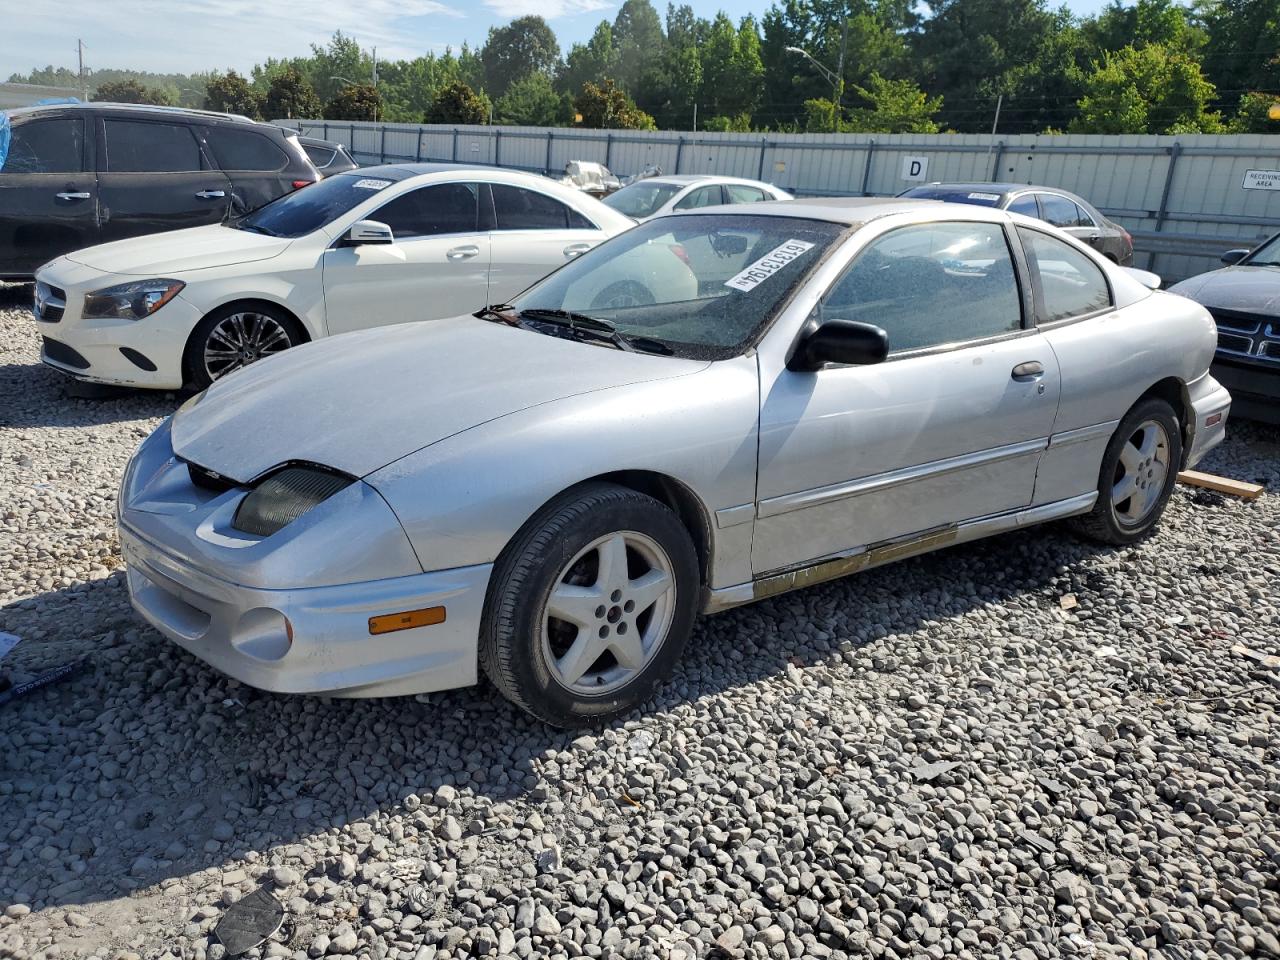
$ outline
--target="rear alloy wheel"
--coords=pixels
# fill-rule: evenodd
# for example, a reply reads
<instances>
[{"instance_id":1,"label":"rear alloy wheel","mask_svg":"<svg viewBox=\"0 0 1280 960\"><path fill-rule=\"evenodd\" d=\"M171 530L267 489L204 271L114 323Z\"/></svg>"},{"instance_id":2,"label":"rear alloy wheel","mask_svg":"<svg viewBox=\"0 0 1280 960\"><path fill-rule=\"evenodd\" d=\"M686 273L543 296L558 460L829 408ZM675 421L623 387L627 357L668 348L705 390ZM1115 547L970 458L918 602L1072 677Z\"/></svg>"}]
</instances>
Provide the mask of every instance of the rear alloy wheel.
<instances>
[{"instance_id":1,"label":"rear alloy wheel","mask_svg":"<svg viewBox=\"0 0 1280 960\"><path fill-rule=\"evenodd\" d=\"M1171 495L1182 453L1179 425L1174 412L1167 402L1157 398L1150 398L1137 404L1120 423L1104 455L1099 482L1098 499L1092 511L1076 520L1074 525L1085 535L1103 542L1121 545L1134 542L1149 534L1158 521Z\"/></svg>"},{"instance_id":2,"label":"rear alloy wheel","mask_svg":"<svg viewBox=\"0 0 1280 960\"><path fill-rule=\"evenodd\" d=\"M481 664L502 694L538 718L557 726L570 727L607 721L643 702L678 659L692 629L700 583L697 556L687 531L673 512L662 503L630 489L603 483L575 488L553 502L527 523L495 565L481 636Z\"/></svg>"},{"instance_id":3,"label":"rear alloy wheel","mask_svg":"<svg viewBox=\"0 0 1280 960\"><path fill-rule=\"evenodd\" d=\"M185 360L188 377L194 387L202 389L224 376L266 357L279 353L303 341L297 322L282 311L259 305L234 304L208 315L198 326L188 344Z\"/></svg>"}]
</instances>

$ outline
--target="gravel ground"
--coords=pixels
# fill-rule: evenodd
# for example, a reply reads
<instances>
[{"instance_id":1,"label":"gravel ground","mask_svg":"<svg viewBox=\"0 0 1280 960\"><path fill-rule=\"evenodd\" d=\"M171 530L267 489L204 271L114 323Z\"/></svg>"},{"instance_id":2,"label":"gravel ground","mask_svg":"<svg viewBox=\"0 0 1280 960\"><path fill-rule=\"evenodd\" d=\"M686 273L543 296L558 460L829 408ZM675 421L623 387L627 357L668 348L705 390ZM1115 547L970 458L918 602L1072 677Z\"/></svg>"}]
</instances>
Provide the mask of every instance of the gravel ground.
<instances>
[{"instance_id":1,"label":"gravel ground","mask_svg":"<svg viewBox=\"0 0 1280 960\"><path fill-rule=\"evenodd\" d=\"M287 906L285 926L256 956L405 958L524 957L1244 957L1280 955L1280 673L1232 651L1233 644L1280 655L1280 434L1239 423L1207 468L1270 486L1255 503L1179 489L1158 535L1138 549L1098 549L1052 526L963 547L703 620L676 677L644 711L587 737L553 731L526 718L485 686L414 700L337 701L265 695L224 678L135 621L126 599L111 515L124 460L178 398L133 394L105 400L68 400L63 379L40 366L24 290L0 287L0 603L0 628L24 639L5 661L17 681L83 656L88 666L75 677L0 707L0 957L224 957L211 929L228 905L264 884Z\"/></svg>"}]
</instances>

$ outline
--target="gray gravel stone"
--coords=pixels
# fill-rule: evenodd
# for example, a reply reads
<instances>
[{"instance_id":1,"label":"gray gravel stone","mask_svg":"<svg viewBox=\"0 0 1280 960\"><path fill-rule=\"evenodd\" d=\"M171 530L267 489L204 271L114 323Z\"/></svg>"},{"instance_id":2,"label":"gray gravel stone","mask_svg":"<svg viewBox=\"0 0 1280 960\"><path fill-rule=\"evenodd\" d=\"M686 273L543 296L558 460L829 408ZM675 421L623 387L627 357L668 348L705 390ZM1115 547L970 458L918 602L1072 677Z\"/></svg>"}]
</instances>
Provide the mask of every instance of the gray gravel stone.
<instances>
[{"instance_id":1,"label":"gray gravel stone","mask_svg":"<svg viewBox=\"0 0 1280 960\"><path fill-rule=\"evenodd\" d=\"M38 333L16 287L0 289L0 628L24 639L3 661L17 682L83 655L91 668L9 707L0 734L0 955L15 960L223 960L212 930L226 906L265 884L277 890L289 913L283 934L253 957L457 960L464 956L846 958L1176 958L1268 956L1279 928L1280 677L1231 647L1280 655L1280 434L1237 421L1203 468L1268 485L1268 495L1250 503L1179 487L1155 536L1129 549L1101 549L1046 526L966 545L701 620L671 679L644 709L587 735L547 730L481 687L418 698L345 701L263 694L226 678L146 627L129 608L112 509L129 453L182 398L133 393L77 400L61 377L38 363Z\"/></svg>"}]
</instances>

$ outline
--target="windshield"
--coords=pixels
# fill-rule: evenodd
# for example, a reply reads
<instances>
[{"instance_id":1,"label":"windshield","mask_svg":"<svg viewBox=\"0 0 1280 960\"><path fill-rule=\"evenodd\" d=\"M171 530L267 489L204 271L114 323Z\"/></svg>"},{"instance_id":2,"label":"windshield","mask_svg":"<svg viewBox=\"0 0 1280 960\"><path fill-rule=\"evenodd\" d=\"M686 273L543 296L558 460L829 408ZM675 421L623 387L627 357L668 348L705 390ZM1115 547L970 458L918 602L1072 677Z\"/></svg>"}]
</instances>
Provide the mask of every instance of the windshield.
<instances>
[{"instance_id":1,"label":"windshield","mask_svg":"<svg viewBox=\"0 0 1280 960\"><path fill-rule=\"evenodd\" d=\"M693 359L723 359L738 355L761 332L847 228L841 225L801 218L722 214L665 217L642 224L580 256L515 299L510 308L536 319L544 311L564 311L609 323L620 337L656 341L675 355Z\"/></svg>"},{"instance_id":2,"label":"windshield","mask_svg":"<svg viewBox=\"0 0 1280 960\"><path fill-rule=\"evenodd\" d=\"M282 197L233 222L233 227L274 236L296 238L312 232L350 210L396 181L353 172L335 175Z\"/></svg>"},{"instance_id":3,"label":"windshield","mask_svg":"<svg viewBox=\"0 0 1280 960\"><path fill-rule=\"evenodd\" d=\"M1258 248L1242 262L1246 265L1253 266L1280 266L1280 234L1277 234Z\"/></svg>"},{"instance_id":4,"label":"windshield","mask_svg":"<svg viewBox=\"0 0 1280 960\"><path fill-rule=\"evenodd\" d=\"M658 210L681 189L681 185L654 181L638 181L604 198L603 202L617 211L634 218L641 219L651 216Z\"/></svg>"},{"instance_id":5,"label":"windshield","mask_svg":"<svg viewBox=\"0 0 1280 960\"><path fill-rule=\"evenodd\" d=\"M932 186L923 186L908 190L900 195L904 198L927 199L992 207L998 206L1003 194L975 189L971 190Z\"/></svg>"}]
</instances>

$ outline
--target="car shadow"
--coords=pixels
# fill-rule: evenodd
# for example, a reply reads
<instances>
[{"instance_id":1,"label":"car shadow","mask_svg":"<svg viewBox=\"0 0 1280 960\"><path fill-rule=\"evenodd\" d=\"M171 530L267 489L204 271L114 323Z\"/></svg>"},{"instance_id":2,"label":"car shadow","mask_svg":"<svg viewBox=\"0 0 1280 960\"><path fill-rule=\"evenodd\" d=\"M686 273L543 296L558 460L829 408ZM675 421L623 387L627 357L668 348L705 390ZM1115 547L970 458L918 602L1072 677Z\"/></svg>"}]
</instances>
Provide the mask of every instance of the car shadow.
<instances>
[{"instance_id":1,"label":"car shadow","mask_svg":"<svg viewBox=\"0 0 1280 960\"><path fill-rule=\"evenodd\" d=\"M41 363L23 364L0 364L0 427L78 427L163 417L173 413L183 399L183 395L175 392L133 390L80 383Z\"/></svg>"},{"instance_id":2,"label":"car shadow","mask_svg":"<svg viewBox=\"0 0 1280 960\"><path fill-rule=\"evenodd\" d=\"M31 307L34 297L34 285L30 283L12 283L0 282L0 309L7 309L17 307Z\"/></svg>"},{"instance_id":3,"label":"car shadow","mask_svg":"<svg viewBox=\"0 0 1280 960\"><path fill-rule=\"evenodd\" d=\"M385 829L378 818L415 810L414 796L448 785L484 804L540 809L584 790L561 755L582 734L545 727L505 701L487 684L422 698L344 700L266 694L226 678L134 618L122 571L101 580L47 593L0 608L0 629L25 638L5 661L20 681L83 657L85 667L73 676L0 707L0 774L9 838L29 838L17 863L11 855L19 845L0 837L0 902L29 902L33 908L110 901L158 885L374 817L373 834ZM826 670L841 658L873 670L895 670L892 650L864 651L867 643L1024 594L1042 594L1041 604L1056 617L1058 567L1105 553L1049 527L958 547L701 619L672 677L648 704L610 725L620 735L678 741L693 703L797 669ZM633 814L619 797L596 797L619 818ZM611 764L610 754L577 752L577 764ZM50 812L65 805L81 811L51 829ZM434 840L423 837L422 856L431 857ZM1047 536L1054 538L1052 550L1033 545Z\"/></svg>"}]
</instances>

